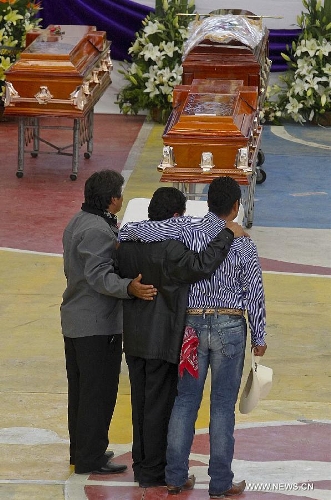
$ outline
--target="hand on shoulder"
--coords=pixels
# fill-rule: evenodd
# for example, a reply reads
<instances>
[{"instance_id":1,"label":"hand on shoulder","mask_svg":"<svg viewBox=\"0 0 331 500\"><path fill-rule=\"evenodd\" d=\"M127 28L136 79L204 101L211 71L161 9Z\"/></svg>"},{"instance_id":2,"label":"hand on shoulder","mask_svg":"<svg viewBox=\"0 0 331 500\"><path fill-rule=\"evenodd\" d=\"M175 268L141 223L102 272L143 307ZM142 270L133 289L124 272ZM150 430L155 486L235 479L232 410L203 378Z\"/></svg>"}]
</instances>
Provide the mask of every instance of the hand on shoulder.
<instances>
[{"instance_id":1,"label":"hand on shoulder","mask_svg":"<svg viewBox=\"0 0 331 500\"><path fill-rule=\"evenodd\" d=\"M233 221L227 221L225 228L227 228L231 230L234 234L234 238L243 237L243 236L250 237L248 233L245 232L242 226L237 223Z\"/></svg>"}]
</instances>

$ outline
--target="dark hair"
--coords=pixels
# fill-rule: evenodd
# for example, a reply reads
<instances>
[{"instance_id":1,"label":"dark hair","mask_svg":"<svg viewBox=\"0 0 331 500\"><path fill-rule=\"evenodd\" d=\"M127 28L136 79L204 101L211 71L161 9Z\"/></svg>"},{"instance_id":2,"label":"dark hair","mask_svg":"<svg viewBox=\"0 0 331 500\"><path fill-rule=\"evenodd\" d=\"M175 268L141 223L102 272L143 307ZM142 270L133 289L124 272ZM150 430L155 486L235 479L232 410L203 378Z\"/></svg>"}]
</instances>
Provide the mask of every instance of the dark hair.
<instances>
[{"instance_id":1,"label":"dark hair","mask_svg":"<svg viewBox=\"0 0 331 500\"><path fill-rule=\"evenodd\" d=\"M174 216L175 212L182 216L184 214L186 207L186 198L184 194L176 188L170 187L161 187L155 191L149 204L148 211L148 216L150 220L160 221L161 220L165 220Z\"/></svg>"},{"instance_id":2,"label":"dark hair","mask_svg":"<svg viewBox=\"0 0 331 500\"><path fill-rule=\"evenodd\" d=\"M120 198L122 194L122 187L124 183L124 177L119 173L112 170L102 170L93 174L86 180L84 192L85 201L90 207L101 210L107 210L111 202L111 198Z\"/></svg>"},{"instance_id":3,"label":"dark hair","mask_svg":"<svg viewBox=\"0 0 331 500\"><path fill-rule=\"evenodd\" d=\"M236 201L240 202L241 196L241 190L239 184L233 178L229 177L220 177L213 180L210 185L208 191L208 206L210 211L214 213L218 216L226 216L230 214L233 207Z\"/></svg>"}]
</instances>

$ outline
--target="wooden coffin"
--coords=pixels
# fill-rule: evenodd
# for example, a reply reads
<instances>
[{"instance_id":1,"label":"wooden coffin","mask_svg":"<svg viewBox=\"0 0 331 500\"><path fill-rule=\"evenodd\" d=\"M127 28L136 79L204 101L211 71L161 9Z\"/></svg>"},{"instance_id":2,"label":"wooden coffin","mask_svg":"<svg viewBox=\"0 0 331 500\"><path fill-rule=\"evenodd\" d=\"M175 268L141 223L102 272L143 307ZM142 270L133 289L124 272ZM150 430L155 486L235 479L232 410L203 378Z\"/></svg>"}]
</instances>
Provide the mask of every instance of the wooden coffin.
<instances>
[{"instance_id":1,"label":"wooden coffin","mask_svg":"<svg viewBox=\"0 0 331 500\"><path fill-rule=\"evenodd\" d=\"M27 36L27 48L20 54L20 59L11 66L6 72L6 84L5 113L12 115L35 116L47 115L56 116L66 116L76 118L83 116L93 108L111 82L110 74L112 67L110 56L110 43L106 38L106 32L97 30L92 26L63 25L60 27L50 26L44 30L30 32Z\"/></svg>"},{"instance_id":2,"label":"wooden coffin","mask_svg":"<svg viewBox=\"0 0 331 500\"><path fill-rule=\"evenodd\" d=\"M260 105L264 100L268 82L271 62L268 57L269 53L268 37L269 33L267 29L262 29L261 25L261 39L258 45L253 48L234 39L229 43L222 43L209 38L205 38L197 45L193 47L185 57L183 61L183 70L182 83L185 85L190 85L194 79L213 79L217 78L226 79L242 79L245 86L257 86L261 96Z\"/></svg>"},{"instance_id":3,"label":"wooden coffin","mask_svg":"<svg viewBox=\"0 0 331 500\"><path fill-rule=\"evenodd\" d=\"M164 145L172 148L174 159L173 163L177 169L201 168L201 170L209 171L208 165L204 165L203 154L209 152L212 156L212 163L211 168L220 169L237 169L251 173L259 145L261 129L258 124L258 87L250 87L243 85L241 80L224 81L216 80L194 80L191 86L177 86L174 93L174 109L164 130L163 139Z\"/></svg>"}]
</instances>

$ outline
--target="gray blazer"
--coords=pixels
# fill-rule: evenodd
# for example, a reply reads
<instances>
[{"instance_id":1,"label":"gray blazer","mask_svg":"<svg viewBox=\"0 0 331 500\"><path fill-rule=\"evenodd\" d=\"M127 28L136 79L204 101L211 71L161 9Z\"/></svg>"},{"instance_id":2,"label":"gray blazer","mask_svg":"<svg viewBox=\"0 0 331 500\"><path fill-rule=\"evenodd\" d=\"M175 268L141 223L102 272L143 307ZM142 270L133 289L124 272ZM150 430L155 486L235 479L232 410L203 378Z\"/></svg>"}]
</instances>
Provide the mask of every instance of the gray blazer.
<instances>
[{"instance_id":1,"label":"gray blazer","mask_svg":"<svg viewBox=\"0 0 331 500\"><path fill-rule=\"evenodd\" d=\"M63 238L63 245L64 271L67 282L67 286L64 292L61 307L61 321L63 335L69 337L81 337L97 335L106 335L121 334L123 329L122 299L129 299L127 288L132 279L126 278L122 279L116 274L115 265L115 257L117 241L116 228L112 229L102 217L81 211L71 219L64 231Z\"/></svg>"}]
</instances>

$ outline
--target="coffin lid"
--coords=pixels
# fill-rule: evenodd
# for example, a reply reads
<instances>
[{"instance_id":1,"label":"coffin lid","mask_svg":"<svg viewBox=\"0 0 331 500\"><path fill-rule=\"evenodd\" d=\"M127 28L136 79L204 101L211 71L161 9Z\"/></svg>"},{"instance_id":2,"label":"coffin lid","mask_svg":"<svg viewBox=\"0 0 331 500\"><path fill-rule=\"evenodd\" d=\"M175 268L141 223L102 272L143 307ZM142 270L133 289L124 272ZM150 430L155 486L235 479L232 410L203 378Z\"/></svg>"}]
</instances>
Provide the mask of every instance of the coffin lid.
<instances>
[{"instance_id":1,"label":"coffin lid","mask_svg":"<svg viewBox=\"0 0 331 500\"><path fill-rule=\"evenodd\" d=\"M68 25L61 25L59 34L54 30L54 26L50 25L45 29L32 33L30 32L27 37L28 46L21 54L19 59L6 71L6 75L8 75L19 72L43 73L48 71L60 73L65 72L76 73L81 74L90 71L99 59L102 52L110 46L110 42L106 40L106 32L102 31L97 31L94 26Z\"/></svg>"},{"instance_id":2,"label":"coffin lid","mask_svg":"<svg viewBox=\"0 0 331 500\"><path fill-rule=\"evenodd\" d=\"M256 114L258 106L258 89L254 86L244 86L241 80L201 80L195 79L191 86L180 86L179 93L176 97L178 104L171 127L167 131L167 135L188 133L191 134L203 135L217 132L218 135L233 135L246 136Z\"/></svg>"}]
</instances>

